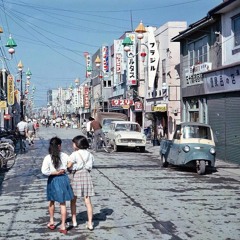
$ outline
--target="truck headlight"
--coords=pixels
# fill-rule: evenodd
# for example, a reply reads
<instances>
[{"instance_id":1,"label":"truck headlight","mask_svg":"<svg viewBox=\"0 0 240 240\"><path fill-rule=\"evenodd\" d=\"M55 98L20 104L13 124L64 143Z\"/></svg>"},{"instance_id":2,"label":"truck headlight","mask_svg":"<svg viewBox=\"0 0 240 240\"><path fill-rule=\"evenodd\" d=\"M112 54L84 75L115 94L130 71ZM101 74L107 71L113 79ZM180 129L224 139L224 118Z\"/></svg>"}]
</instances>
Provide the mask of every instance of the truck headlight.
<instances>
[{"instance_id":1,"label":"truck headlight","mask_svg":"<svg viewBox=\"0 0 240 240\"><path fill-rule=\"evenodd\" d=\"M183 148L184 153L185 152L189 152L190 151L190 147L187 145L186 144Z\"/></svg>"},{"instance_id":2,"label":"truck headlight","mask_svg":"<svg viewBox=\"0 0 240 240\"><path fill-rule=\"evenodd\" d=\"M210 151L211 154L215 154L216 153L215 148L211 147L209 151Z\"/></svg>"}]
</instances>

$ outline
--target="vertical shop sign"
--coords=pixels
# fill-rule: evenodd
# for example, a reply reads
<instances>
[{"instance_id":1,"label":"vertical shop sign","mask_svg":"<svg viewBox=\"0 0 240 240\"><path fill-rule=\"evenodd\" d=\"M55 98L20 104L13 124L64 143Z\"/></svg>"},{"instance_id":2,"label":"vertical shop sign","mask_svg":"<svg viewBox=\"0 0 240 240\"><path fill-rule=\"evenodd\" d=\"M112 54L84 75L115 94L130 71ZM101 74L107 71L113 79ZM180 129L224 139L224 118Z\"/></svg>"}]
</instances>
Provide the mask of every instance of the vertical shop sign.
<instances>
[{"instance_id":1,"label":"vertical shop sign","mask_svg":"<svg viewBox=\"0 0 240 240\"><path fill-rule=\"evenodd\" d=\"M149 79L148 84L149 82L149 87L153 87L156 74L157 70L157 68L159 60L159 54L155 38L154 33L154 28L152 27L148 27L148 48L149 52L148 63L148 67Z\"/></svg>"},{"instance_id":2,"label":"vertical shop sign","mask_svg":"<svg viewBox=\"0 0 240 240\"><path fill-rule=\"evenodd\" d=\"M102 70L104 73L108 73L109 71L109 50L108 46L102 46Z\"/></svg>"},{"instance_id":3,"label":"vertical shop sign","mask_svg":"<svg viewBox=\"0 0 240 240\"><path fill-rule=\"evenodd\" d=\"M133 85L137 85L136 68L136 58L135 47L136 49L135 40L135 35L133 34L127 34L126 36L130 37L130 38L132 41L133 45L129 46L130 47L130 51L128 52L127 67L127 83L129 86Z\"/></svg>"},{"instance_id":4,"label":"vertical shop sign","mask_svg":"<svg viewBox=\"0 0 240 240\"><path fill-rule=\"evenodd\" d=\"M86 64L86 77L89 78L91 74L92 73L87 71L90 67L91 69L91 57L89 53L87 52L84 53Z\"/></svg>"},{"instance_id":5,"label":"vertical shop sign","mask_svg":"<svg viewBox=\"0 0 240 240\"><path fill-rule=\"evenodd\" d=\"M84 87L84 107L85 109L89 109L90 105L89 107L89 88L88 87Z\"/></svg>"},{"instance_id":6,"label":"vertical shop sign","mask_svg":"<svg viewBox=\"0 0 240 240\"><path fill-rule=\"evenodd\" d=\"M119 40L114 40L114 83L113 83L115 86L120 83L122 82L121 74L124 74L124 70L122 65L123 63L123 58L124 54L123 45L122 46L123 39L117 39Z\"/></svg>"},{"instance_id":7,"label":"vertical shop sign","mask_svg":"<svg viewBox=\"0 0 240 240\"><path fill-rule=\"evenodd\" d=\"M8 75L7 80L7 99L8 105L13 105L14 103L14 80L12 75Z\"/></svg>"}]
</instances>

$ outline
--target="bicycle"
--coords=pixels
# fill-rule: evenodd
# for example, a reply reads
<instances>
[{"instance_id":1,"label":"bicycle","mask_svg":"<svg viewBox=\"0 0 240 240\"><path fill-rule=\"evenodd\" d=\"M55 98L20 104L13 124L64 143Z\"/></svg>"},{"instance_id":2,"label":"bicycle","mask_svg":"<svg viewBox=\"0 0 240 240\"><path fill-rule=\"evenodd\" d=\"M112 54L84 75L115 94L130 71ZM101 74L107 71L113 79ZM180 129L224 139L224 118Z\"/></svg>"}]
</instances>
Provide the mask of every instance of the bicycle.
<instances>
[{"instance_id":1,"label":"bicycle","mask_svg":"<svg viewBox=\"0 0 240 240\"><path fill-rule=\"evenodd\" d=\"M1 139L0 142L0 167L1 169L5 169L7 170L11 168L15 163L16 156L15 151L14 144L12 140L8 139Z\"/></svg>"},{"instance_id":2,"label":"bicycle","mask_svg":"<svg viewBox=\"0 0 240 240\"><path fill-rule=\"evenodd\" d=\"M98 134L97 137L97 151L101 150L102 148L105 152L110 153L112 153L114 150L112 146L111 146L108 138L106 138L107 144L107 146L106 146L104 141L100 134ZM95 147L94 140L94 134L95 133L91 132L87 135L89 135L87 139L88 139L89 144L89 148L94 150L93 147L94 145Z\"/></svg>"}]
</instances>

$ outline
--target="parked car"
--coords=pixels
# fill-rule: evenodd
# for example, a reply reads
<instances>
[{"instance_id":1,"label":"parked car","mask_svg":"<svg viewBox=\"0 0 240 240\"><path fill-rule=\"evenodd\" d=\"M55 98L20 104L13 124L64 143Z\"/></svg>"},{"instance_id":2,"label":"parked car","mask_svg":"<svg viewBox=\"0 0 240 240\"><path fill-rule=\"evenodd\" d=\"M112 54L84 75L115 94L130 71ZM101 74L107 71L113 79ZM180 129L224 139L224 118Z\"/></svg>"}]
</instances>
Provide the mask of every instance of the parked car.
<instances>
[{"instance_id":1,"label":"parked car","mask_svg":"<svg viewBox=\"0 0 240 240\"><path fill-rule=\"evenodd\" d=\"M215 159L216 155L214 138L212 129L211 129L210 125L200 123L192 122L185 122L177 125L175 133L172 140L162 139L160 145L160 150L161 162L162 166L166 167L170 164L181 166L187 166L195 168L198 174L204 174L206 170L206 165L213 167L215 166Z\"/></svg>"},{"instance_id":2,"label":"parked car","mask_svg":"<svg viewBox=\"0 0 240 240\"><path fill-rule=\"evenodd\" d=\"M112 121L110 125L110 128L107 134L108 140L109 138L110 144L114 147L114 151L118 151L122 148L126 147L128 148L139 149L141 153L142 152L145 152L146 140L146 136L142 132L140 125L138 123L127 121Z\"/></svg>"}]
</instances>

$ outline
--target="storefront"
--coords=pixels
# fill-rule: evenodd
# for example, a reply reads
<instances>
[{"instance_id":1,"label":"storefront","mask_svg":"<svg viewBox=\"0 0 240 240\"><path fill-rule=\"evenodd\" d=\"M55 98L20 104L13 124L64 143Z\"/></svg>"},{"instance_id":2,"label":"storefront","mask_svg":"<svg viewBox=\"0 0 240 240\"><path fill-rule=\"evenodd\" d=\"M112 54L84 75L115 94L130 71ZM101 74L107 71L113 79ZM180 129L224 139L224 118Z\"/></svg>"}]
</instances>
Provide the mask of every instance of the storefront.
<instances>
[{"instance_id":1,"label":"storefront","mask_svg":"<svg viewBox=\"0 0 240 240\"><path fill-rule=\"evenodd\" d=\"M188 87L187 89L182 89L183 95L183 120L185 121L200 122L209 124L212 126L216 140L217 159L233 162L240 164L240 150L239 146L240 140L240 123L239 125L240 113L239 109L240 101L240 64L219 69L216 71L210 71L204 74L202 83L198 85Z\"/></svg>"}]
</instances>

